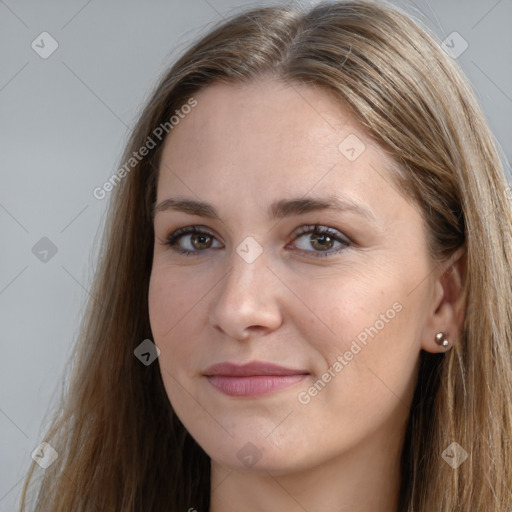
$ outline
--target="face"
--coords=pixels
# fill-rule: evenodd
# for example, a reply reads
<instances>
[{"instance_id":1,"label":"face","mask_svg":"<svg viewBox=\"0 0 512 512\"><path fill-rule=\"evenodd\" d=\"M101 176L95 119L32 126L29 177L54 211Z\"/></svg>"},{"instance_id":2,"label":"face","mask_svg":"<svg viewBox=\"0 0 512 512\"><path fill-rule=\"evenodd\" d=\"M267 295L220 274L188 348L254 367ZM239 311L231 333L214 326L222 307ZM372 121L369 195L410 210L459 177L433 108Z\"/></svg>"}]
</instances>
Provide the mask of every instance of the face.
<instances>
[{"instance_id":1,"label":"face","mask_svg":"<svg viewBox=\"0 0 512 512\"><path fill-rule=\"evenodd\" d=\"M286 86L269 80L240 86L216 84L196 94L197 105L173 130L164 147L157 189L154 256L149 293L150 322L155 343L161 352L158 361L168 398L185 427L215 462L238 470L284 472L299 470L365 450L369 453L402 436L416 379L423 331L434 306L433 264L428 254L424 224L419 209L398 190L387 167L394 163L326 92L309 86Z\"/></svg>"}]
</instances>

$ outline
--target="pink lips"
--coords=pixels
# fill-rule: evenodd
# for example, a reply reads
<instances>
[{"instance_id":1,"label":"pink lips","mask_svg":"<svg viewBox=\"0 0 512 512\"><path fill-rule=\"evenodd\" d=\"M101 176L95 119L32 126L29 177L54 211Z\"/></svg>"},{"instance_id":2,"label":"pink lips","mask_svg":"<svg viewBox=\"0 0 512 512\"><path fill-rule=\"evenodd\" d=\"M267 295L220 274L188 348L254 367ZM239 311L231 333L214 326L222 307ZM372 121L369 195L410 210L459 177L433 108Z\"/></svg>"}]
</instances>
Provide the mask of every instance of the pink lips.
<instances>
[{"instance_id":1,"label":"pink lips","mask_svg":"<svg viewBox=\"0 0 512 512\"><path fill-rule=\"evenodd\" d=\"M286 368L275 364L255 361L244 365L238 365L226 362L214 365L210 367L203 373L207 378L211 385L223 393L230 396L248 397L269 394L290 386L304 379L310 373L305 370Z\"/></svg>"}]
</instances>

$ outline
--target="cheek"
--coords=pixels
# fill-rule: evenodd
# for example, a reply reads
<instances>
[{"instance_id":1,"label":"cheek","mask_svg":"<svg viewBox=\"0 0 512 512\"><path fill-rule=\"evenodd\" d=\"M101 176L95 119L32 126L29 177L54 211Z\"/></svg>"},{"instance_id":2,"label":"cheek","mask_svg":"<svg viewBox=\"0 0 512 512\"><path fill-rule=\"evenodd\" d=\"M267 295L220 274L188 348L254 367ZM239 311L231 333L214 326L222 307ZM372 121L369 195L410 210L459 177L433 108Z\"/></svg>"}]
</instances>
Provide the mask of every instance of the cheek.
<instances>
[{"instance_id":1,"label":"cheek","mask_svg":"<svg viewBox=\"0 0 512 512\"><path fill-rule=\"evenodd\" d=\"M318 370L306 385L297 391L295 410L300 421L289 431L278 430L275 434L276 441L282 443L291 442L294 436L301 436L302 430L322 433L324 440L318 450L353 445L383 429L389 433L387 426L393 431L399 431L408 416L410 402L414 388L419 350L411 338L413 328L407 318L406 310L384 301L380 304L375 303L367 310L345 306L332 311L331 326L338 325L337 335L324 336L321 341L310 332L312 342L322 357L319 361Z\"/></svg>"},{"instance_id":2,"label":"cheek","mask_svg":"<svg viewBox=\"0 0 512 512\"><path fill-rule=\"evenodd\" d=\"M299 300L293 298L283 307L298 329L310 345L326 358L326 362L332 361L338 355L350 349L352 341L358 340L361 345L376 337L382 338L384 333L391 330L390 326L394 323L399 315L396 309L402 309L400 302L401 297L400 286L396 281L385 281L367 271L363 277L340 273L336 275L324 276L320 279L304 279L288 280Z\"/></svg>"},{"instance_id":3,"label":"cheek","mask_svg":"<svg viewBox=\"0 0 512 512\"><path fill-rule=\"evenodd\" d=\"M197 294L199 293L197 284L194 284L194 280L185 280L183 272L163 267L157 267L152 270L149 286L148 299L149 314L151 326L154 337L162 342L177 329L180 323L193 308Z\"/></svg>"},{"instance_id":4,"label":"cheek","mask_svg":"<svg viewBox=\"0 0 512 512\"><path fill-rule=\"evenodd\" d=\"M152 271L148 295L149 316L154 342L160 351L158 362L162 379L168 398L176 412L182 421L186 418L190 421L205 421L202 417L189 419L199 412L196 407L191 407L190 397L195 393L190 387L191 379L197 369L192 363L199 351L196 345L199 339L200 323L198 319L198 310L201 306L200 297L200 291L205 289L194 284L194 280L188 280L184 278L184 272L158 267Z\"/></svg>"},{"instance_id":5,"label":"cheek","mask_svg":"<svg viewBox=\"0 0 512 512\"><path fill-rule=\"evenodd\" d=\"M386 400L396 401L396 396L408 395L415 372L415 366L420 350L418 331L420 305L404 291L407 287L405 281L378 279L376 275L367 274L365 279L352 280L348 277L331 281L328 289L323 283L308 281L307 288L303 282L301 294L306 298L307 308L295 302L295 311L288 313L295 319L297 330L316 355L314 368L316 383L310 381L305 391L304 400L317 401L318 405L336 404L360 411L391 406Z\"/></svg>"},{"instance_id":6,"label":"cheek","mask_svg":"<svg viewBox=\"0 0 512 512\"><path fill-rule=\"evenodd\" d=\"M197 313L201 307L201 297L205 294L203 286L199 286L197 281L184 279L184 272L165 269L154 269L151 275L148 297L149 316L154 342L160 350L159 360L162 370L166 370L176 375L190 368L189 361L197 347L193 344L199 339L202 321Z\"/></svg>"}]
</instances>

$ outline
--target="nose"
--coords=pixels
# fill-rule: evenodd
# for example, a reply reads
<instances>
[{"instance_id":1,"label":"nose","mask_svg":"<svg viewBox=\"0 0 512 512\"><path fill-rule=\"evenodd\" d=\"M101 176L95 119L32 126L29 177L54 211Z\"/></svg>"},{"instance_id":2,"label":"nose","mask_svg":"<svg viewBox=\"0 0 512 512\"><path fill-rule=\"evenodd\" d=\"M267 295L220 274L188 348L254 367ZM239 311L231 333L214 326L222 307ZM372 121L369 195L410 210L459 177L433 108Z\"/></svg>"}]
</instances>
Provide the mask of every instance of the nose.
<instances>
[{"instance_id":1,"label":"nose","mask_svg":"<svg viewBox=\"0 0 512 512\"><path fill-rule=\"evenodd\" d=\"M230 266L226 275L215 289L216 293L211 304L209 316L210 323L216 329L236 340L244 341L254 335L262 336L278 328L282 322L282 315L280 307L280 302L283 285L269 267L269 262L264 251L252 262L247 261L233 249L229 262Z\"/></svg>"}]
</instances>

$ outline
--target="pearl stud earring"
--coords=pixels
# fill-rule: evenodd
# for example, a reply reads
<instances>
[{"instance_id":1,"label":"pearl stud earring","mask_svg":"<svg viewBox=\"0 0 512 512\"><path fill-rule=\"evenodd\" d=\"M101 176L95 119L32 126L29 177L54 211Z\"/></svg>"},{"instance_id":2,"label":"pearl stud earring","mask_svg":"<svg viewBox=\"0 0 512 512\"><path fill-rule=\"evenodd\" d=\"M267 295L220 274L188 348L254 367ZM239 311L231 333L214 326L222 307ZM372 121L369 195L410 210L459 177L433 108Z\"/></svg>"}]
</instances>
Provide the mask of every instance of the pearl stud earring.
<instances>
[{"instance_id":1,"label":"pearl stud earring","mask_svg":"<svg viewBox=\"0 0 512 512\"><path fill-rule=\"evenodd\" d=\"M447 347L449 345L449 341L446 338L443 332L440 332L436 334L435 339L436 343L441 346L443 347Z\"/></svg>"}]
</instances>

